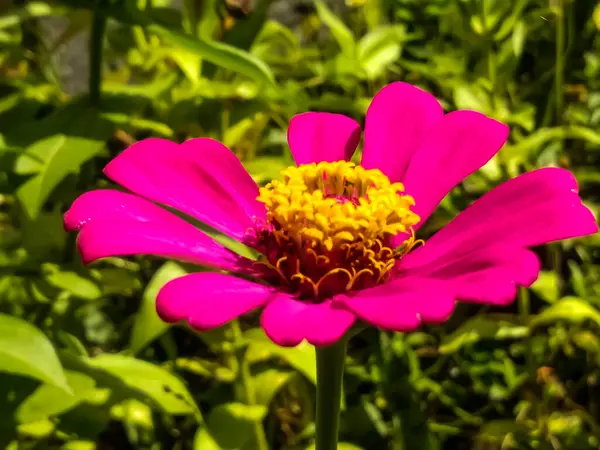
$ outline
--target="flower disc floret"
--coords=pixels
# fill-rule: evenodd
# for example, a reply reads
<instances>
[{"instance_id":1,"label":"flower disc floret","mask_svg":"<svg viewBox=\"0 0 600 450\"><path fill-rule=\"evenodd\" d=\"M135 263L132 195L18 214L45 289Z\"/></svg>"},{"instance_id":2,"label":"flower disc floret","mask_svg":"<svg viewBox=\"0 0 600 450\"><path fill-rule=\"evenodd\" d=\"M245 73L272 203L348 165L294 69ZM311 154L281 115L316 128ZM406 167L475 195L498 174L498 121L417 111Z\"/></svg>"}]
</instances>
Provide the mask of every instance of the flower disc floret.
<instances>
[{"instance_id":1,"label":"flower disc floret","mask_svg":"<svg viewBox=\"0 0 600 450\"><path fill-rule=\"evenodd\" d=\"M411 227L419 222L419 217L409 209L415 204L413 198L405 194L402 183L393 183L378 169L367 170L350 162L340 161L314 163L282 170L282 179L273 181L260 189L258 200L265 204L267 211L267 224L258 234L259 246L265 255L261 261L267 269L265 275L268 282L282 284L302 298L317 300L346 291L381 284L397 258L402 255L406 246L396 250L390 247L390 238L402 233L410 234ZM405 244L413 242L410 237Z\"/></svg>"}]
</instances>

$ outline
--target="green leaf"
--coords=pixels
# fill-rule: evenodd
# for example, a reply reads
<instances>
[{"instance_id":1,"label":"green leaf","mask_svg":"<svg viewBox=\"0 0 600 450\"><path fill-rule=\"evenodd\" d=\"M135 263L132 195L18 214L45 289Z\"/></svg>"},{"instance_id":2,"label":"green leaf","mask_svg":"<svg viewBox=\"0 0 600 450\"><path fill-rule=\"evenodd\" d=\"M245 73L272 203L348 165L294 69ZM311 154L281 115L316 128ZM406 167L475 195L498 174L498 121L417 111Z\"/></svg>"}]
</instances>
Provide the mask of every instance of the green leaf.
<instances>
[{"instance_id":1,"label":"green leaf","mask_svg":"<svg viewBox=\"0 0 600 450\"><path fill-rule=\"evenodd\" d=\"M53 346L44 334L34 326L21 319L0 313L0 371L31 377L50 384L64 391L71 393L65 374Z\"/></svg>"},{"instance_id":2,"label":"green leaf","mask_svg":"<svg viewBox=\"0 0 600 450\"><path fill-rule=\"evenodd\" d=\"M578 324L587 321L593 322L600 327L600 312L593 306L582 299L575 297L564 297L563 299L549 307L533 318L530 325L534 327L552 324L559 321L564 321Z\"/></svg>"},{"instance_id":3,"label":"green leaf","mask_svg":"<svg viewBox=\"0 0 600 450\"><path fill-rule=\"evenodd\" d=\"M517 317L508 315L496 316L477 316L470 319L465 322L456 330L442 340L439 350L440 354L448 354L456 352L466 346L471 345L485 339L516 339L524 337L528 334L528 328L520 325Z\"/></svg>"},{"instance_id":4,"label":"green leaf","mask_svg":"<svg viewBox=\"0 0 600 450\"><path fill-rule=\"evenodd\" d=\"M322 0L315 0L315 4L318 16L330 29L334 38L340 47L343 55L350 60L355 60L357 55L357 51L355 39L351 31L327 6Z\"/></svg>"},{"instance_id":5,"label":"green leaf","mask_svg":"<svg viewBox=\"0 0 600 450\"><path fill-rule=\"evenodd\" d=\"M557 301L559 297L559 277L555 271L541 271L537 279L531 287L531 290L542 299L549 303L553 303Z\"/></svg>"},{"instance_id":6,"label":"green leaf","mask_svg":"<svg viewBox=\"0 0 600 450\"><path fill-rule=\"evenodd\" d=\"M519 21L516 25L513 32L512 37L512 45L515 56L520 57L522 54L525 44L527 32L527 24L523 21Z\"/></svg>"},{"instance_id":7,"label":"green leaf","mask_svg":"<svg viewBox=\"0 0 600 450\"><path fill-rule=\"evenodd\" d=\"M205 427L200 426L197 431L194 438L194 442L193 446L194 450L222 450L222 449L211 435L209 431Z\"/></svg>"},{"instance_id":8,"label":"green leaf","mask_svg":"<svg viewBox=\"0 0 600 450\"><path fill-rule=\"evenodd\" d=\"M81 373L69 371L65 371L68 382L73 391L73 395L66 395L64 391L50 384L44 384L40 386L23 402L19 406L16 412L16 418L21 423L29 423L42 420L59 415L71 409L85 399L87 395L93 391L95 386L95 381L90 377Z\"/></svg>"},{"instance_id":9,"label":"green leaf","mask_svg":"<svg viewBox=\"0 0 600 450\"><path fill-rule=\"evenodd\" d=\"M167 413L177 415L199 413L195 402L184 383L177 377L168 371L148 362L125 356L113 354L104 354L89 360L91 366L102 369L118 377L127 385L142 391L159 404Z\"/></svg>"},{"instance_id":10,"label":"green leaf","mask_svg":"<svg viewBox=\"0 0 600 450\"><path fill-rule=\"evenodd\" d=\"M400 56L401 47L400 43L403 39L404 35L404 27L397 25L391 26L379 27L366 35L359 41L358 48L358 58L361 66L365 71L369 79L374 79L380 76L384 73L388 66L395 62Z\"/></svg>"},{"instance_id":11,"label":"green leaf","mask_svg":"<svg viewBox=\"0 0 600 450\"><path fill-rule=\"evenodd\" d=\"M226 449L238 449L248 443L253 437L256 423L261 423L267 413L267 407L260 405L247 405L239 403L220 404L212 410L208 418L207 423L211 435L221 448Z\"/></svg>"},{"instance_id":12,"label":"green leaf","mask_svg":"<svg viewBox=\"0 0 600 450\"><path fill-rule=\"evenodd\" d=\"M247 76L256 81L271 86L275 86L275 81L272 73L267 65L247 52L238 49L229 45L214 41L202 41L160 24L149 24L148 30L162 38L166 42L181 49L196 54L213 63L222 67Z\"/></svg>"},{"instance_id":13,"label":"green leaf","mask_svg":"<svg viewBox=\"0 0 600 450\"><path fill-rule=\"evenodd\" d=\"M257 403L266 406L270 405L270 404L277 393L296 375L294 372L284 371L277 369L268 369L253 377L252 381L255 386L256 399Z\"/></svg>"},{"instance_id":14,"label":"green leaf","mask_svg":"<svg viewBox=\"0 0 600 450\"><path fill-rule=\"evenodd\" d=\"M316 384L316 357L315 350L313 346L304 341L295 347L281 347L275 344L265 335L263 330L259 328L255 328L246 331L245 338L248 342L249 348L246 356L251 363L266 359L277 357L283 359L290 365L307 377L310 381Z\"/></svg>"},{"instance_id":15,"label":"green leaf","mask_svg":"<svg viewBox=\"0 0 600 450\"><path fill-rule=\"evenodd\" d=\"M17 193L18 198L31 218L36 218L43 205L55 187L70 173L76 172L82 164L97 155L105 147L105 141L113 131L109 123L99 117L94 111L87 109L77 109L78 116L68 125L68 129L63 131L53 130L53 135L44 138L27 147L16 163L16 170L21 173L34 173L36 174L18 188ZM66 114L73 114L75 108L71 108ZM53 122L47 121L46 126L52 126ZM29 132L26 128L22 133Z\"/></svg>"},{"instance_id":16,"label":"green leaf","mask_svg":"<svg viewBox=\"0 0 600 450\"><path fill-rule=\"evenodd\" d=\"M64 271L56 270L46 276L46 280L52 285L58 288L68 292L77 297L87 300L96 300L101 297L102 294L100 288L92 281L72 271Z\"/></svg>"},{"instance_id":17,"label":"green leaf","mask_svg":"<svg viewBox=\"0 0 600 450\"><path fill-rule=\"evenodd\" d=\"M149 283L144 293L141 305L135 317L129 348L133 353L137 353L162 334L171 326L161 320L156 312L156 298L161 288L168 282L176 278L186 275L187 273L178 263L169 261L159 268Z\"/></svg>"}]
</instances>

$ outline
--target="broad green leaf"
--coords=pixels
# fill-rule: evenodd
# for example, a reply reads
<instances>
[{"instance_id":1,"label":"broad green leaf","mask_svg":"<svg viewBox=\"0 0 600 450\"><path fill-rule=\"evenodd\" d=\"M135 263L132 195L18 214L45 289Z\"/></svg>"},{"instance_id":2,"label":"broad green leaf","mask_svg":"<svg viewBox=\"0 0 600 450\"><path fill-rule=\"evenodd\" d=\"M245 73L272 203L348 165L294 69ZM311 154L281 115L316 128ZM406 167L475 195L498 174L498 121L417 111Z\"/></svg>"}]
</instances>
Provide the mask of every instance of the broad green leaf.
<instances>
[{"instance_id":1,"label":"broad green leaf","mask_svg":"<svg viewBox=\"0 0 600 450\"><path fill-rule=\"evenodd\" d=\"M574 323L582 323L586 321L594 322L598 326L600 326L600 312L593 306L582 299L575 297L566 297L549 307L533 318L530 325L533 327L552 324L559 321L564 321Z\"/></svg>"},{"instance_id":2,"label":"broad green leaf","mask_svg":"<svg viewBox=\"0 0 600 450\"><path fill-rule=\"evenodd\" d=\"M89 360L90 365L104 370L120 378L124 383L145 393L154 400L169 414L191 414L199 412L195 402L184 383L177 377L168 371L148 362L134 358L115 354L104 354Z\"/></svg>"},{"instance_id":3,"label":"broad green leaf","mask_svg":"<svg viewBox=\"0 0 600 450\"><path fill-rule=\"evenodd\" d=\"M249 344L249 348L246 356L250 362L253 362L274 357L278 357L284 360L290 365L307 377L310 381L316 384L316 356L314 347L305 341L294 347L281 347L275 344L265 335L263 330L259 328L249 329L245 334L245 338Z\"/></svg>"},{"instance_id":4,"label":"broad green leaf","mask_svg":"<svg viewBox=\"0 0 600 450\"><path fill-rule=\"evenodd\" d=\"M558 275L553 271L541 271L537 279L531 287L531 290L542 299L549 303L553 303L557 301L559 297L559 283L560 281Z\"/></svg>"},{"instance_id":5,"label":"broad green leaf","mask_svg":"<svg viewBox=\"0 0 600 450\"><path fill-rule=\"evenodd\" d=\"M156 384L145 385L145 376L139 376L140 384L136 383L130 379L124 379L121 372L126 372L126 368L118 367L113 367L109 370L96 363L94 359L77 355L69 351L60 351L59 355L62 363L65 368L88 375L95 380L99 388L106 388L118 399L136 399L150 406L157 411L167 413L171 410L168 400L166 405L161 403L167 392L171 392L171 387L156 393ZM152 368L144 375L149 378L156 374L155 368L161 373L154 379L154 383L159 383L165 376L163 370L148 363L144 363ZM85 406L85 402L66 414L69 415L74 414L73 421L78 422L77 410ZM137 376L144 367L137 366L138 371L132 371L132 376ZM86 413L94 413L93 405L87 405L91 408L84 408ZM176 378L175 386L181 382ZM175 378L170 373L166 372L169 376ZM119 358L119 355L111 355Z\"/></svg>"},{"instance_id":6,"label":"broad green leaf","mask_svg":"<svg viewBox=\"0 0 600 450\"><path fill-rule=\"evenodd\" d=\"M248 405L240 403L229 403L219 405L212 410L207 421L207 425L211 435L221 448L226 449L239 449L249 442L253 437L256 424L261 423L267 413L267 407L260 405Z\"/></svg>"},{"instance_id":7,"label":"broad green leaf","mask_svg":"<svg viewBox=\"0 0 600 450\"><path fill-rule=\"evenodd\" d=\"M96 382L90 377L84 374L67 370L65 371L68 382L73 392L73 395L68 395L61 389L49 384L44 384L40 386L23 402L19 406L16 412L16 418L21 423L28 423L38 421L62 414L86 399L86 395L93 391Z\"/></svg>"},{"instance_id":8,"label":"broad green leaf","mask_svg":"<svg viewBox=\"0 0 600 450\"><path fill-rule=\"evenodd\" d=\"M209 431L204 426L200 426L195 434L193 448L195 450L222 450L222 449L211 435Z\"/></svg>"},{"instance_id":9,"label":"broad green leaf","mask_svg":"<svg viewBox=\"0 0 600 450\"><path fill-rule=\"evenodd\" d=\"M56 270L46 275L46 279L51 285L68 292L77 297L87 300L96 300L101 297L102 294L100 288L92 281L72 271L66 271Z\"/></svg>"},{"instance_id":10,"label":"broad green leaf","mask_svg":"<svg viewBox=\"0 0 600 450\"><path fill-rule=\"evenodd\" d=\"M178 263L170 261L161 266L150 281L143 295L142 302L134 321L129 347L134 354L145 348L148 344L160 336L168 329L170 325L161 320L156 312L156 298L161 288L168 282L176 278L186 275L187 273Z\"/></svg>"},{"instance_id":11,"label":"broad green leaf","mask_svg":"<svg viewBox=\"0 0 600 450\"><path fill-rule=\"evenodd\" d=\"M21 319L0 313L0 371L27 376L50 384L70 394L72 392L60 362L52 345L45 335L36 327Z\"/></svg>"},{"instance_id":12,"label":"broad green leaf","mask_svg":"<svg viewBox=\"0 0 600 450\"><path fill-rule=\"evenodd\" d=\"M258 59L246 52L226 44L215 41L203 41L184 34L176 30L171 29L166 26L154 23L147 26L149 31L159 36L166 42L181 49L198 55L214 64L233 71L247 76L258 82L263 83L266 85L275 86L274 77L268 66Z\"/></svg>"},{"instance_id":13,"label":"broad green leaf","mask_svg":"<svg viewBox=\"0 0 600 450\"><path fill-rule=\"evenodd\" d=\"M382 75L388 66L393 63L399 58L401 49L400 43L404 36L404 27L396 25L390 26L380 27L364 36L358 43L358 58L361 66L370 79L374 79Z\"/></svg>"},{"instance_id":14,"label":"broad green leaf","mask_svg":"<svg viewBox=\"0 0 600 450\"><path fill-rule=\"evenodd\" d=\"M295 373L290 371L284 371L277 369L268 369L253 377L252 381L255 387L256 399L257 403L268 407L276 394L294 377Z\"/></svg>"},{"instance_id":15,"label":"broad green leaf","mask_svg":"<svg viewBox=\"0 0 600 450\"><path fill-rule=\"evenodd\" d=\"M96 114L92 109L79 109L78 115L65 131L55 130L52 136L43 138L39 141L27 147L17 162L17 168L28 173L36 172L33 176L17 189L17 196L31 218L35 218L55 187L70 173L78 171L81 165L98 154L105 147L105 141L110 135L112 131L111 125ZM72 109L65 114L74 114ZM47 122L47 126L51 126L52 122Z\"/></svg>"},{"instance_id":16,"label":"broad green leaf","mask_svg":"<svg viewBox=\"0 0 600 450\"><path fill-rule=\"evenodd\" d=\"M196 85L200 82L201 76L201 59L199 55L177 49L168 49L168 54L176 63L185 75L189 81Z\"/></svg>"},{"instance_id":17,"label":"broad green leaf","mask_svg":"<svg viewBox=\"0 0 600 450\"><path fill-rule=\"evenodd\" d=\"M453 91L453 99L458 109L469 109L488 114L491 112L491 108L489 96L479 85L458 84Z\"/></svg>"},{"instance_id":18,"label":"broad green leaf","mask_svg":"<svg viewBox=\"0 0 600 450\"><path fill-rule=\"evenodd\" d=\"M334 38L340 47L343 55L350 60L355 60L357 56L357 52L356 43L352 32L328 7L322 0L315 0L315 4L318 16L329 28Z\"/></svg>"},{"instance_id":19,"label":"broad green leaf","mask_svg":"<svg viewBox=\"0 0 600 450\"><path fill-rule=\"evenodd\" d=\"M528 334L528 327L519 325L517 317L508 315L503 316L477 316L470 319L465 322L455 331L443 339L439 348L439 352L443 354L448 354L456 352L465 346L470 345L485 339L516 339L524 337Z\"/></svg>"}]
</instances>

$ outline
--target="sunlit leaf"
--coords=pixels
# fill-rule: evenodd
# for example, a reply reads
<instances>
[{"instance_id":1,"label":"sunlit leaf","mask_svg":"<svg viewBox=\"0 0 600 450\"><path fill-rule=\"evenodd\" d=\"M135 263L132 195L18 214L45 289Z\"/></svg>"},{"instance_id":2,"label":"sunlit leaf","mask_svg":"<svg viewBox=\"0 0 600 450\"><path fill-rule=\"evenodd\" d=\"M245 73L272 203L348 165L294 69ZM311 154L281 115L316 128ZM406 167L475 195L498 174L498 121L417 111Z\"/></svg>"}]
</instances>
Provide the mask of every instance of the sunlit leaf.
<instances>
[{"instance_id":1,"label":"sunlit leaf","mask_svg":"<svg viewBox=\"0 0 600 450\"><path fill-rule=\"evenodd\" d=\"M193 449L196 450L223 450L216 441L211 435L207 428L201 426L197 431L194 438L194 442Z\"/></svg>"},{"instance_id":2,"label":"sunlit leaf","mask_svg":"<svg viewBox=\"0 0 600 450\"><path fill-rule=\"evenodd\" d=\"M0 314L0 371L31 377L50 384L64 391L72 393L60 362L52 345L45 335L37 328L24 320L11 316Z\"/></svg>"},{"instance_id":3,"label":"sunlit leaf","mask_svg":"<svg viewBox=\"0 0 600 450\"><path fill-rule=\"evenodd\" d=\"M295 374L294 372L287 371L283 371L276 369L268 369L262 372L261 372L254 377L252 381L255 386L256 398L257 403L267 406L269 405L277 393L292 379Z\"/></svg>"},{"instance_id":4,"label":"sunlit leaf","mask_svg":"<svg viewBox=\"0 0 600 450\"><path fill-rule=\"evenodd\" d=\"M94 110L80 108L76 110L74 108L64 113L70 115L76 112L77 115L67 128L62 130L52 130L52 135L44 138L28 147L17 161L17 167L23 173L36 173L17 189L17 196L31 218L35 218L55 187L70 173L78 171L81 165L98 154L105 147L105 140L111 135L112 127L106 121L101 119ZM51 127L54 122L48 122L46 126Z\"/></svg>"},{"instance_id":5,"label":"sunlit leaf","mask_svg":"<svg viewBox=\"0 0 600 450\"><path fill-rule=\"evenodd\" d=\"M211 435L221 448L226 449L238 449L245 445L253 436L255 427L257 423L261 423L267 412L267 407L260 405L249 405L238 403L227 403L215 407L211 412L207 420L207 424Z\"/></svg>"},{"instance_id":6,"label":"sunlit leaf","mask_svg":"<svg viewBox=\"0 0 600 450\"><path fill-rule=\"evenodd\" d=\"M553 303L557 301L559 297L560 278L554 271L541 271L537 279L531 287L531 290L541 298L549 303Z\"/></svg>"},{"instance_id":7,"label":"sunlit leaf","mask_svg":"<svg viewBox=\"0 0 600 450\"><path fill-rule=\"evenodd\" d=\"M397 25L393 26L379 27L366 35L359 41L357 51L360 64L369 78L374 79L382 75L389 65L393 63L399 58L401 49L401 42L404 36L404 27Z\"/></svg>"},{"instance_id":8,"label":"sunlit leaf","mask_svg":"<svg viewBox=\"0 0 600 450\"><path fill-rule=\"evenodd\" d=\"M344 56L352 60L356 58L357 54L356 43L352 32L344 23L341 19L334 14L322 0L315 0L315 4L319 17L329 28L333 36L340 47Z\"/></svg>"},{"instance_id":9,"label":"sunlit leaf","mask_svg":"<svg viewBox=\"0 0 600 450\"><path fill-rule=\"evenodd\" d=\"M160 289L168 282L176 278L186 275L187 273L178 263L170 261L164 264L155 274L149 283L143 295L142 301L140 308L135 317L129 347L133 353L137 353L162 334L168 329L170 325L161 320L156 312L156 298Z\"/></svg>"},{"instance_id":10,"label":"sunlit leaf","mask_svg":"<svg viewBox=\"0 0 600 450\"><path fill-rule=\"evenodd\" d=\"M97 285L91 280L71 271L54 270L46 276L47 281L52 285L58 288L68 292L77 297L87 300L96 300L102 295L101 291Z\"/></svg>"},{"instance_id":11,"label":"sunlit leaf","mask_svg":"<svg viewBox=\"0 0 600 450\"><path fill-rule=\"evenodd\" d=\"M198 412L195 402L184 383L177 377L168 371L148 362L130 357L112 354L105 354L89 360L91 366L102 369L120 378L124 383L145 393L159 404L168 414L192 414Z\"/></svg>"},{"instance_id":12,"label":"sunlit leaf","mask_svg":"<svg viewBox=\"0 0 600 450\"><path fill-rule=\"evenodd\" d=\"M246 356L251 362L274 357L282 358L286 362L304 375L312 382L316 384L316 356L314 347L305 341L295 347L281 347L273 343L264 333L262 329L256 328L247 331L244 335L249 344L249 348Z\"/></svg>"},{"instance_id":13,"label":"sunlit leaf","mask_svg":"<svg viewBox=\"0 0 600 450\"><path fill-rule=\"evenodd\" d=\"M44 384L38 387L24 402L20 404L16 412L17 420L21 423L29 423L49 418L61 414L75 406L86 399L86 395L92 391L95 385L95 381L87 375L71 371L65 371L68 383L74 393L71 395L65 394L64 390L58 388L50 384Z\"/></svg>"},{"instance_id":14,"label":"sunlit leaf","mask_svg":"<svg viewBox=\"0 0 600 450\"><path fill-rule=\"evenodd\" d=\"M565 297L546 309L532 319L531 326L534 327L545 325L549 325L559 321L563 321L575 323L581 323L587 321L593 322L600 327L600 312L594 306L582 299L575 297Z\"/></svg>"}]
</instances>

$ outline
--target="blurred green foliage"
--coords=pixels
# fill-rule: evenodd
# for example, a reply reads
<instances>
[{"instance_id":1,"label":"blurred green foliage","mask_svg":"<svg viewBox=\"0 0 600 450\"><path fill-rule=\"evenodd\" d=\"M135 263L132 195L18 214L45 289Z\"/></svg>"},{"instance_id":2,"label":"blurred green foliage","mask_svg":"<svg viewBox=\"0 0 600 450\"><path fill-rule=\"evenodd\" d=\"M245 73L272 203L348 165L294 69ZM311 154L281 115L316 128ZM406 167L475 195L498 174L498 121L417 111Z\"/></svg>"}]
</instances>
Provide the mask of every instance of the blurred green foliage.
<instances>
[{"instance_id":1,"label":"blurred green foliage","mask_svg":"<svg viewBox=\"0 0 600 450\"><path fill-rule=\"evenodd\" d=\"M281 349L268 341L254 316L202 335L161 323L153 309L157 292L166 281L198 268L148 257L111 258L84 268L74 250L75 237L62 232L62 213L81 192L108 185L100 171L107 161L134 141L154 135L180 141L199 135L222 139L239 157L260 184L272 178L292 160L284 138L288 121L294 114L308 110L342 112L362 121L371 97L389 81L406 80L433 92L448 110L469 107L510 124L511 138L499 155L446 197L424 234L431 234L484 191L524 171L548 165L567 167L576 174L584 201L597 213L600 199L600 4L592 0L353 0L344 2L247 0L185 0L180 6L167 0L69 0L50 2L2 0L0 8L0 444L6 449L254 449L257 426L263 428L272 449L310 449L314 433L315 353L310 345ZM531 291L523 291L513 307L497 309L461 304L447 325L404 335L368 329L352 339L347 363L340 449L448 450L553 449L600 449L600 237L594 236L538 249L545 269Z\"/></svg>"}]
</instances>

